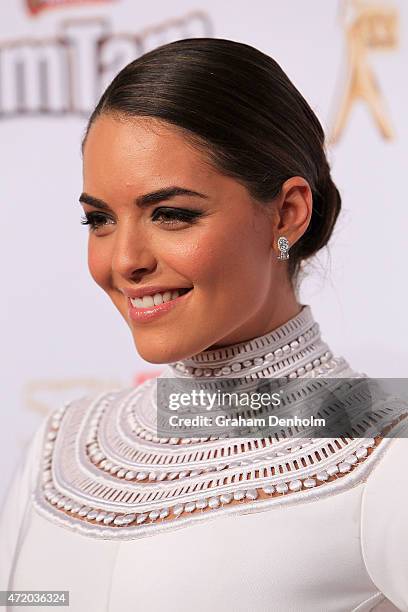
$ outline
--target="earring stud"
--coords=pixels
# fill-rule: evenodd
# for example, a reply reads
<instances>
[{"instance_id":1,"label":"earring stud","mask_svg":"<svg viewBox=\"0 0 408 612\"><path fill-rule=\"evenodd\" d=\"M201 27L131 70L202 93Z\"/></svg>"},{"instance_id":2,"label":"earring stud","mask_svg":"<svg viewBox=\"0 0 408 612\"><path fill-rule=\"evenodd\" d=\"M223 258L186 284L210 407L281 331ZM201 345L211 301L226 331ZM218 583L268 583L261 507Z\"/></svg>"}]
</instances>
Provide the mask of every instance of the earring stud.
<instances>
[{"instance_id":1,"label":"earring stud","mask_svg":"<svg viewBox=\"0 0 408 612\"><path fill-rule=\"evenodd\" d=\"M282 236L278 238L277 243L278 248L280 252L278 256L277 255L277 259L281 260L285 260L289 259L289 243L286 237Z\"/></svg>"}]
</instances>

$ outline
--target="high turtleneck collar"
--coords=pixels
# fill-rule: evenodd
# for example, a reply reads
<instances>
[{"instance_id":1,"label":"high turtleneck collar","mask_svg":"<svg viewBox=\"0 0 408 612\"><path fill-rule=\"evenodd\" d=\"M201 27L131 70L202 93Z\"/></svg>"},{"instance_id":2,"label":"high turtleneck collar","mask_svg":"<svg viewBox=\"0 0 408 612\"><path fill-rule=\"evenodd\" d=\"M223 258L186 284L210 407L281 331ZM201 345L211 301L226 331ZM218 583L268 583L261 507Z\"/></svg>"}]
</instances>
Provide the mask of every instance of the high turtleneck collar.
<instances>
[{"instance_id":1,"label":"high turtleneck collar","mask_svg":"<svg viewBox=\"0 0 408 612\"><path fill-rule=\"evenodd\" d=\"M312 370L323 366L333 356L328 346L321 338L319 324L315 321L310 305L302 305L301 311L295 316L275 329L263 335L250 340L215 349L208 349L190 357L169 364L161 376L178 377L238 377L250 374L256 377L286 376L293 378L307 374Z\"/></svg>"},{"instance_id":2,"label":"high turtleneck collar","mask_svg":"<svg viewBox=\"0 0 408 612\"><path fill-rule=\"evenodd\" d=\"M299 314L274 330L260 337L219 349L206 350L190 358L168 365L161 376L178 377L207 377L196 387L223 387L223 379L216 386L210 376L255 378L279 377L316 379L295 381L296 391L283 403L279 414L283 417L299 416L307 421L301 425L283 424L260 439L251 426L246 436L228 435L241 433L239 422L212 434L212 424L192 428L176 427L170 436L161 429L163 412L158 404L158 384L153 377L137 387L115 390L67 403L49 417L47 432L43 442L43 455L36 483L35 502L37 510L50 520L85 535L98 538L132 539L211 518L218 513L248 513L278 505L309 501L344 490L365 479L379 453L366 450L378 445L383 427L389 425L391 415L406 410L399 401L397 411L392 403L385 410L383 395L374 406L372 394L368 396L369 409L381 419L373 422L367 418L367 397L358 385L353 396L348 384L346 412L352 421L343 435L316 436L314 426L308 420L309 414L334 418L321 398L332 397L333 379L357 376L342 357L333 357L323 341L309 306L305 305ZM368 432L373 438L349 436L348 432ZM244 406L244 411L234 411L234 415L244 416L249 414ZM174 381L181 389L185 380ZM266 413L261 410L256 413L261 417ZM334 423L339 426L335 411Z\"/></svg>"}]
</instances>

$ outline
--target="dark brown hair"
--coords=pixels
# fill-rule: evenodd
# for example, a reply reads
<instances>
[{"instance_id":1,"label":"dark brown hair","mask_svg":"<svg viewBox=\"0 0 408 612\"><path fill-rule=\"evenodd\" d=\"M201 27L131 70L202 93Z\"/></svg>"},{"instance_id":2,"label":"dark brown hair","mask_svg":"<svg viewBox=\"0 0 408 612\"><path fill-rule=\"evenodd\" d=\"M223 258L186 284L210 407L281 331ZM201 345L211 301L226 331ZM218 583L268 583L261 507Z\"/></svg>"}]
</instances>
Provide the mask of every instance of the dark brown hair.
<instances>
[{"instance_id":1,"label":"dark brown hair","mask_svg":"<svg viewBox=\"0 0 408 612\"><path fill-rule=\"evenodd\" d=\"M146 116L166 121L186 131L196 143L203 143L212 162L219 171L238 180L259 203L266 204L278 195L284 182L292 176L302 176L310 185L313 196L313 211L310 223L304 235L291 247L288 268L290 280L297 277L302 260L306 260L327 244L341 208L341 197L331 177L330 168L326 157L324 131L315 113L275 60L251 46L233 41L214 38L190 38L176 41L159 47L131 62L119 72L102 95L88 122L84 140L94 120L103 112L129 116Z\"/></svg>"}]
</instances>

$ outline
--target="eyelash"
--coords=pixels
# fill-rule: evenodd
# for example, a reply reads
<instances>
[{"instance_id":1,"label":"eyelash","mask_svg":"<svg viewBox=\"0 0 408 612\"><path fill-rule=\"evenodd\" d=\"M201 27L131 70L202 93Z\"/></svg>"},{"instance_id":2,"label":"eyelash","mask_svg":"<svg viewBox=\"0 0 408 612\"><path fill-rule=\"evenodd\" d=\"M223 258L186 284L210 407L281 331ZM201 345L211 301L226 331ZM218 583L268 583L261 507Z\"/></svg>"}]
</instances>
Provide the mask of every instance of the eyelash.
<instances>
[{"instance_id":1,"label":"eyelash","mask_svg":"<svg viewBox=\"0 0 408 612\"><path fill-rule=\"evenodd\" d=\"M199 211L195 211L187 209L164 208L162 207L155 210L152 215L152 219L155 221L159 218L165 217L171 220L159 222L160 224L169 226L174 225L180 222L194 223L202 213ZM81 225L89 225L90 231L94 231L104 224L103 221L108 219L110 219L103 214L96 212L85 212L83 217L81 217Z\"/></svg>"}]
</instances>

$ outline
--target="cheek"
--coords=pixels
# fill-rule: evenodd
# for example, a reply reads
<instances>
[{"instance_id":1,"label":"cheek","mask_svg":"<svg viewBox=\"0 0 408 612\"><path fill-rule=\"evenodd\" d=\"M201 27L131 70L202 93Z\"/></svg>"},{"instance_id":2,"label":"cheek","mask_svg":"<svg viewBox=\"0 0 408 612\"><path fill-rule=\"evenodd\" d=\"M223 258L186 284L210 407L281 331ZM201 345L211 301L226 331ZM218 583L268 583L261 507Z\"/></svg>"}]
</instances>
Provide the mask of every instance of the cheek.
<instances>
[{"instance_id":1,"label":"cheek","mask_svg":"<svg viewBox=\"0 0 408 612\"><path fill-rule=\"evenodd\" d=\"M110 256L106 249L99 248L96 242L90 236L88 244L88 266L90 274L96 283L105 289L108 287L109 283L111 264Z\"/></svg>"},{"instance_id":2,"label":"cheek","mask_svg":"<svg viewBox=\"0 0 408 612\"><path fill-rule=\"evenodd\" d=\"M246 222L214 224L194 234L194 239L188 240L184 239L176 244L168 245L166 251L162 251L163 258L166 262L167 267L176 270L179 274L195 284L197 289L204 288L224 290L217 293L212 293L212 300L234 293L239 297L244 287L246 291L259 291L260 285L265 283L267 278L268 254L270 252L269 235L264 229L255 228L250 219Z\"/></svg>"}]
</instances>

